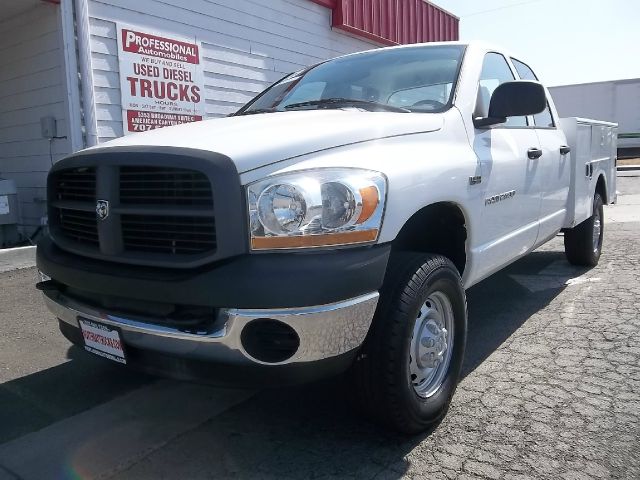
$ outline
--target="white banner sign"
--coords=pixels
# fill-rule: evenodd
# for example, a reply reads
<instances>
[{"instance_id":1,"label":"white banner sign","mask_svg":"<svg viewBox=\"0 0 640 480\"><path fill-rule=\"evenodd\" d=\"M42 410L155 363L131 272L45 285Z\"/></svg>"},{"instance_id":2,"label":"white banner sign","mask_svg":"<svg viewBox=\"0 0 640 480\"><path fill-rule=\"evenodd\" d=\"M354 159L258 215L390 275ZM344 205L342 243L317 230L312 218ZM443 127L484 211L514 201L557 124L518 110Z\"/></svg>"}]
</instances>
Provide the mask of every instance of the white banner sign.
<instances>
[{"instance_id":1,"label":"white banner sign","mask_svg":"<svg viewBox=\"0 0 640 480\"><path fill-rule=\"evenodd\" d=\"M118 24L117 29L122 113L125 134L144 131L177 124L199 121L205 116L204 85L204 77L200 54L201 44L194 39L181 39L148 32L143 29L126 25Z\"/></svg>"}]
</instances>

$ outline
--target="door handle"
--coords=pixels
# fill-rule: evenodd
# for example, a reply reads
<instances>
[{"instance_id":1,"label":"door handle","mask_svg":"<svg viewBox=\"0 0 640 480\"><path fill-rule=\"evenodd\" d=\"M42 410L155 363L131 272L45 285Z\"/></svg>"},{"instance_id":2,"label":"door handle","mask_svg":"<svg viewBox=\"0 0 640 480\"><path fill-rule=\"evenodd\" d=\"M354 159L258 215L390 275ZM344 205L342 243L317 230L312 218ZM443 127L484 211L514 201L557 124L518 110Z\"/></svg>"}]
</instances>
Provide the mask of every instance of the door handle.
<instances>
[{"instance_id":1,"label":"door handle","mask_svg":"<svg viewBox=\"0 0 640 480\"><path fill-rule=\"evenodd\" d=\"M529 159L537 159L541 157L543 153L541 149L535 148L531 147L533 148L528 149L527 154Z\"/></svg>"},{"instance_id":2,"label":"door handle","mask_svg":"<svg viewBox=\"0 0 640 480\"><path fill-rule=\"evenodd\" d=\"M559 150L561 155L565 155L571 152L571 148L568 146L561 146Z\"/></svg>"}]
</instances>

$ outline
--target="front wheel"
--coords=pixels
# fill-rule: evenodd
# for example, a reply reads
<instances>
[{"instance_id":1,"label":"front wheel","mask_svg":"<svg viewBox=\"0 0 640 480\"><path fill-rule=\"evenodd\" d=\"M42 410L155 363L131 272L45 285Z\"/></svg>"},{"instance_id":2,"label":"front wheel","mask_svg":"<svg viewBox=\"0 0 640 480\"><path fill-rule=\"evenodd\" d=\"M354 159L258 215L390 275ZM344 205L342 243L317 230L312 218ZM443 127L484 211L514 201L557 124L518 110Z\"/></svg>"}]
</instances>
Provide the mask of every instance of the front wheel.
<instances>
[{"instance_id":1,"label":"front wheel","mask_svg":"<svg viewBox=\"0 0 640 480\"><path fill-rule=\"evenodd\" d=\"M587 266L597 266L602 250L604 231L604 217L603 200L599 193L596 193L593 202L593 212L591 217L573 228L565 231L564 238L565 253L568 260L572 265Z\"/></svg>"},{"instance_id":2,"label":"front wheel","mask_svg":"<svg viewBox=\"0 0 640 480\"><path fill-rule=\"evenodd\" d=\"M357 399L366 411L381 423L396 430L411 434L423 431L435 424L445 415L457 385L464 354L467 322L466 299L459 273L451 261L440 255L413 253L401 253L392 257L381 295L380 303L370 332L353 369Z\"/></svg>"}]
</instances>

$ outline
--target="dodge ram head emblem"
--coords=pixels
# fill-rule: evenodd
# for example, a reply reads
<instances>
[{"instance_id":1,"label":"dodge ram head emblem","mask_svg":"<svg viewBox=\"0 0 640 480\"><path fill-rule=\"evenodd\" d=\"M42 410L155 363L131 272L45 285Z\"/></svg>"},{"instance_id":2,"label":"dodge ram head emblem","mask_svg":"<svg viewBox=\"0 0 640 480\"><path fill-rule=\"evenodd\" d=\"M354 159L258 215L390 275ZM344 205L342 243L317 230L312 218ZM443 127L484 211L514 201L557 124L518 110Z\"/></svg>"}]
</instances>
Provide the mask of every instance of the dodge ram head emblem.
<instances>
[{"instance_id":1,"label":"dodge ram head emblem","mask_svg":"<svg viewBox=\"0 0 640 480\"><path fill-rule=\"evenodd\" d=\"M108 217L109 213L109 202L105 200L98 200L96 206L96 212L98 219L103 220L104 220Z\"/></svg>"}]
</instances>

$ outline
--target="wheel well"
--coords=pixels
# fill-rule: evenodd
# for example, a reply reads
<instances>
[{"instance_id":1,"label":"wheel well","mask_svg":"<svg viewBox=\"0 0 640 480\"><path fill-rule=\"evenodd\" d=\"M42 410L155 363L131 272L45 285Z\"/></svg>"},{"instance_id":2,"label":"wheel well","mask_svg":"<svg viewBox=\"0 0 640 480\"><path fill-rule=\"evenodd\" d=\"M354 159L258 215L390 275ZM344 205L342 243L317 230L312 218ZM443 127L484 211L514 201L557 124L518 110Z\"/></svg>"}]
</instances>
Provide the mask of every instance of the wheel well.
<instances>
[{"instance_id":1,"label":"wheel well","mask_svg":"<svg viewBox=\"0 0 640 480\"><path fill-rule=\"evenodd\" d=\"M392 251L417 251L444 255L452 261L462 276L466 265L466 249L467 229L464 214L457 205L446 202L442 202L425 207L418 211L407 221L398 234L392 245Z\"/></svg>"},{"instance_id":2,"label":"wheel well","mask_svg":"<svg viewBox=\"0 0 640 480\"><path fill-rule=\"evenodd\" d=\"M606 184L605 180L604 175L600 174L598 178L595 190L596 193L599 193L602 199L604 204L608 204L608 199L606 189Z\"/></svg>"}]
</instances>

